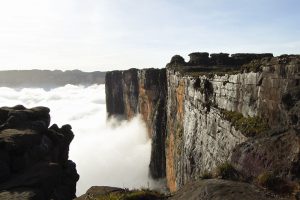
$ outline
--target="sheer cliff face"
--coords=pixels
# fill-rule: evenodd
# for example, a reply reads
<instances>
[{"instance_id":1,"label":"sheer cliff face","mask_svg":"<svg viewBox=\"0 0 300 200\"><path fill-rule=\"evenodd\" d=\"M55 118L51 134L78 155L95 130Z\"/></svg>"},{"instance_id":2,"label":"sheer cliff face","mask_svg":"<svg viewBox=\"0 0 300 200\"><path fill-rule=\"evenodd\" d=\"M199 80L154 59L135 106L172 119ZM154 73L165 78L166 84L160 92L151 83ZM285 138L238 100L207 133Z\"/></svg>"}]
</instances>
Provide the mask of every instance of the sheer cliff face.
<instances>
[{"instance_id":1,"label":"sheer cliff face","mask_svg":"<svg viewBox=\"0 0 300 200\"><path fill-rule=\"evenodd\" d=\"M260 68L260 72L237 73L230 75L208 73L197 76L180 72L172 67L167 69L168 90L167 111L167 119L166 162L168 186L172 192L179 188L188 181L197 179L203 173L212 171L220 164L231 161L234 165L245 173L254 172L246 175L257 176L265 170L272 170L277 165L278 170L284 167L287 175L298 160L299 152L298 136L292 133L280 138L283 142L278 142L277 146L280 150L273 151L270 143L276 144L276 139L265 136L266 147L262 150L251 137L264 130L286 130L292 128L299 127L299 106L300 80L299 74L300 70L299 59L290 55L289 57L263 59L249 64L243 67L254 66ZM246 127L238 123L232 123L234 115L240 115ZM281 163L271 160L276 160L276 153L281 154ZM249 139L252 148L243 143ZM290 155L289 160L283 160L284 155ZM257 124L250 130L252 120ZM252 155L246 154L243 150L248 150ZM265 145L262 141L259 145ZM246 167L251 163L251 167ZM259 155L255 155L258 151Z\"/></svg>"},{"instance_id":2,"label":"sheer cliff face","mask_svg":"<svg viewBox=\"0 0 300 200\"><path fill-rule=\"evenodd\" d=\"M150 174L155 178L161 178L165 177L165 145L166 111L166 74L165 69L145 69L143 70L131 69L124 71L114 71L106 73L106 101L107 111L109 116L117 115L130 119L137 114L141 114L142 118L145 122L147 127L149 138L152 138L152 147L150 167Z\"/></svg>"},{"instance_id":3,"label":"sheer cliff face","mask_svg":"<svg viewBox=\"0 0 300 200\"><path fill-rule=\"evenodd\" d=\"M124 113L128 118L133 115L127 113L140 113L147 124L150 136L154 129L158 134L160 129L166 132L166 136L160 138L159 151L154 139L152 149L156 154L164 148L160 154L161 158L165 158L165 168L156 168L156 172L165 170L168 187L171 191L176 191L189 181L197 179L206 172L214 172L216 167L226 162L230 163L247 178L254 178L266 171L273 171L283 178L292 180L299 179L300 155L299 137L300 127L300 56L286 56L274 57L270 54L234 54L230 57L226 54L214 54L209 57L207 53L190 54L191 59L187 64L181 56L174 56L164 72L167 79L159 78L158 74L141 75L148 70L137 71L137 81L131 77L123 81L127 72L119 72L123 76L118 83L127 88L118 95L119 99L113 100L111 91L119 91L119 85L107 91L107 100L111 100L111 105L107 108L109 113L113 110L112 105L124 107ZM163 83L149 82L149 86L145 87L145 81L158 79L167 81ZM154 95L163 88L156 85L166 85L166 94ZM163 98L158 106L156 98ZM133 85L138 82L138 93ZM157 111L157 107L159 112L155 115L149 114ZM165 120L157 120L159 115ZM133 104L135 109L128 110ZM127 94L133 94L138 96L133 97ZM115 105L121 100L121 104Z\"/></svg>"}]
</instances>

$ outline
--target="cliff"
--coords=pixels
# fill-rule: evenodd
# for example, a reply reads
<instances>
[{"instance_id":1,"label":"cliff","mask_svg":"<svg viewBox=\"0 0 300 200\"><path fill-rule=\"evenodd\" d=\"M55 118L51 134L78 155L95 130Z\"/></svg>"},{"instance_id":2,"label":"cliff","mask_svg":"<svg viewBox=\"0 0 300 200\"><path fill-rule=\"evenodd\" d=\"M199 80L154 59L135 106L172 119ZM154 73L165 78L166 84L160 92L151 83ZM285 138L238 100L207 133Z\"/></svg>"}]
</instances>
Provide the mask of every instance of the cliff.
<instances>
[{"instance_id":1,"label":"cliff","mask_svg":"<svg viewBox=\"0 0 300 200\"><path fill-rule=\"evenodd\" d=\"M22 87L33 87L44 88L49 89L55 87L63 86L67 84L81 85L104 84L105 78L105 72L83 72L78 70L66 71L56 70L52 71L48 70L11 70L7 71L0 71L0 87L11 87L15 88Z\"/></svg>"},{"instance_id":2,"label":"cliff","mask_svg":"<svg viewBox=\"0 0 300 200\"><path fill-rule=\"evenodd\" d=\"M147 118L143 117L146 123L151 125L151 131L157 127L163 127L164 143L165 162L166 168L161 168L166 174L168 187L172 192L181 188L187 183L198 179L208 173L214 173L220 166L227 164L233 167L243 179L251 183L266 174L270 174L282 182L299 185L299 158L300 154L299 141L300 125L299 121L300 101L300 56L294 55L284 55L274 58L272 54L224 54L192 53L188 62L178 55L173 57L165 69L167 90L164 96L166 117L156 125L155 118ZM111 110L123 107L117 114L124 114L127 118L134 113L139 113L143 116L147 115L148 111L155 108L153 102L144 101L149 109L145 110L135 105L144 94L133 88L140 88L140 84L133 86L137 83L147 81L138 76L133 79L129 76L124 76L130 71L111 72L107 74L106 87L107 101L111 101L107 108L108 114L116 114ZM129 115L127 110L133 105L136 110ZM160 79L153 73L149 79L154 80ZM127 91L132 91L129 99ZM154 139L152 148L156 148ZM127 89L123 90L123 83ZM148 72L147 69L141 71Z\"/></svg>"},{"instance_id":3,"label":"cliff","mask_svg":"<svg viewBox=\"0 0 300 200\"><path fill-rule=\"evenodd\" d=\"M168 187L173 191L179 188L189 181L196 179L204 173L212 171L223 163L230 162L247 176L255 177L266 171L286 170L286 175L292 173L294 165L298 161L299 151L298 139L299 127L298 119L299 107L298 108L300 86L299 85L299 56L283 56L281 57L267 57L243 64L239 67L232 65L211 66L211 69L192 68L192 73L189 66L169 64L167 72L168 88L167 116L168 120L167 127L166 154ZM277 149L272 145L278 142ZM286 105L291 101L291 106ZM292 149L293 154L289 155Z\"/></svg>"},{"instance_id":4,"label":"cliff","mask_svg":"<svg viewBox=\"0 0 300 200\"><path fill-rule=\"evenodd\" d=\"M105 79L106 95L106 104L108 116L117 115L130 119L137 114L141 114L142 118L146 123L149 137L152 139L152 147L150 167L150 173L153 178L161 178L165 177L165 159L166 117L166 73L165 69L145 69L141 70L133 69L125 71L117 71L107 72Z\"/></svg>"},{"instance_id":5,"label":"cliff","mask_svg":"<svg viewBox=\"0 0 300 200\"><path fill-rule=\"evenodd\" d=\"M75 163L68 159L69 145L74 136L69 125L65 125L60 128L55 124L48 128L50 121L49 109L45 107L37 107L28 109L20 105L13 107L4 107L0 108L0 192L0 199L29 199L46 200L50 199L57 200L70 200L75 197L76 189L76 183L79 178L76 169Z\"/></svg>"}]
</instances>

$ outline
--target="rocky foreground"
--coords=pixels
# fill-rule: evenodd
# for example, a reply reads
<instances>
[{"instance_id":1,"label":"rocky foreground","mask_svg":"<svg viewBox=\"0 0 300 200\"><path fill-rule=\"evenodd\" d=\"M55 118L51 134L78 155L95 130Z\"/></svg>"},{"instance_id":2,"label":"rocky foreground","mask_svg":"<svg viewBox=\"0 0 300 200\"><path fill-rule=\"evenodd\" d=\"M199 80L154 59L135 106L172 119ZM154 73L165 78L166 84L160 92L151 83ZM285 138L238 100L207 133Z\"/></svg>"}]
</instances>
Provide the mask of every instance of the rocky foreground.
<instances>
[{"instance_id":1,"label":"rocky foreground","mask_svg":"<svg viewBox=\"0 0 300 200\"><path fill-rule=\"evenodd\" d=\"M187 184L175 193L171 194L162 194L158 192L143 189L137 190L128 190L120 188L104 186L94 186L89 189L85 194L75 199L76 200L144 200L254 200L252 199L261 200L287 200L292 198L280 196L268 191L245 182L240 182L228 180L218 179L204 179L202 180L195 181Z\"/></svg>"},{"instance_id":2,"label":"rocky foreground","mask_svg":"<svg viewBox=\"0 0 300 200\"><path fill-rule=\"evenodd\" d=\"M76 169L75 163L68 159L69 145L74 136L70 125L65 125L60 128L54 123L49 129L50 120L49 109L45 107L37 107L28 109L21 105L13 107L4 107L0 108L0 199L5 199L24 200L28 199L33 200L46 200L50 199L57 200L70 200L75 198L76 188L76 183L79 178Z\"/></svg>"}]
</instances>

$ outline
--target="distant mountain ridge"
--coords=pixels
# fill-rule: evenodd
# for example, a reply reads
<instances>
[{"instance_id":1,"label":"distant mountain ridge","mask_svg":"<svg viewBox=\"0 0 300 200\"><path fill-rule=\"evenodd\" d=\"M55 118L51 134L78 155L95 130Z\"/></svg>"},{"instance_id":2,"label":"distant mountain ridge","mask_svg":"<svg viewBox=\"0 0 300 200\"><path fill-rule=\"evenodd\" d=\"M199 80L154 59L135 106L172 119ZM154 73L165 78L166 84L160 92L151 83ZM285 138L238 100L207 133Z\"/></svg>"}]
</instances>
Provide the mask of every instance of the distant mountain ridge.
<instances>
[{"instance_id":1,"label":"distant mountain ridge","mask_svg":"<svg viewBox=\"0 0 300 200\"><path fill-rule=\"evenodd\" d=\"M56 70L52 71L48 70L9 70L5 71L0 71L0 87L12 87L16 88L21 87L28 87L51 88L65 85L67 84L80 85L105 84L105 72L96 71L94 72L83 72L79 70L70 70L66 71Z\"/></svg>"}]
</instances>

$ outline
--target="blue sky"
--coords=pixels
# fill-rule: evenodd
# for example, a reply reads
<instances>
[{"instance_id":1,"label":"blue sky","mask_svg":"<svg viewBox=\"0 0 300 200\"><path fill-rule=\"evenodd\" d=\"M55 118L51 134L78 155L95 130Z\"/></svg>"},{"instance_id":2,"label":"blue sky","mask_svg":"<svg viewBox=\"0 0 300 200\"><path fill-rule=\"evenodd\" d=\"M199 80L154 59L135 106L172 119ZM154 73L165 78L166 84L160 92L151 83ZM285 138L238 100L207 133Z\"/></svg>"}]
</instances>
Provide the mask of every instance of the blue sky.
<instances>
[{"instance_id":1,"label":"blue sky","mask_svg":"<svg viewBox=\"0 0 300 200\"><path fill-rule=\"evenodd\" d=\"M236 53L241 52L271 52L276 55L283 54L298 54L300 50L300 4L298 0L205 0L192 0L188 1L178 0L25 0L2 0L0 4L0 63L1 69L30 69L34 68L45 69L80 69L85 71L123 69L134 67L138 68L153 67L162 68L174 54L180 54L186 58L189 53L199 51Z\"/></svg>"}]
</instances>

